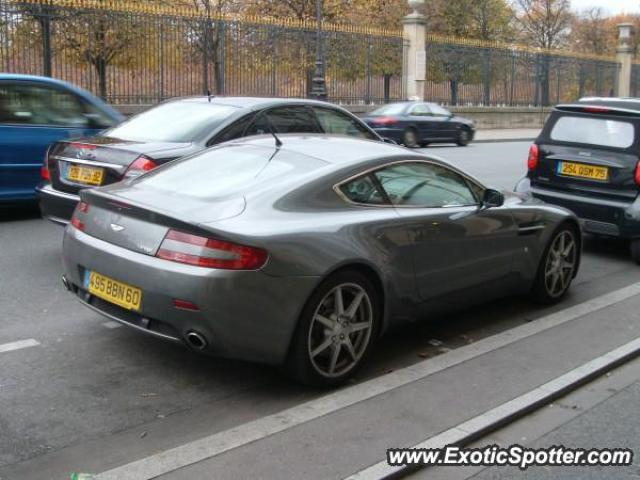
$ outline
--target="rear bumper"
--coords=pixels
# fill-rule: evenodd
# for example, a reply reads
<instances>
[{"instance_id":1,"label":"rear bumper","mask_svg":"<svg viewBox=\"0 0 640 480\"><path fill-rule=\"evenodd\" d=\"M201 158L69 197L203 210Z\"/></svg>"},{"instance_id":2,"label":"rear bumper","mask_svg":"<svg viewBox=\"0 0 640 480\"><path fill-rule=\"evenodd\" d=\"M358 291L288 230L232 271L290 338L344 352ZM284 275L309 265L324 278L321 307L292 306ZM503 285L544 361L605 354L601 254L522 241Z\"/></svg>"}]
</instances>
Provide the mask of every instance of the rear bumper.
<instances>
[{"instance_id":1,"label":"rear bumper","mask_svg":"<svg viewBox=\"0 0 640 480\"><path fill-rule=\"evenodd\" d=\"M556 191L533 186L529 189L533 196L551 204L562 206L574 212L579 218L585 232L623 238L640 238L640 195L633 201L626 202L618 200L606 199Z\"/></svg>"},{"instance_id":2,"label":"rear bumper","mask_svg":"<svg viewBox=\"0 0 640 480\"><path fill-rule=\"evenodd\" d=\"M35 189L38 197L40 209L43 217L57 224L65 225L69 223L75 208L80 199L78 195L67 193L56 190L49 183L40 185Z\"/></svg>"},{"instance_id":3,"label":"rear bumper","mask_svg":"<svg viewBox=\"0 0 640 480\"><path fill-rule=\"evenodd\" d=\"M188 332L196 332L206 339L207 347L203 352L227 357L273 364L281 364L286 357L291 337L304 304L319 281L318 277L272 277L261 271L235 271L210 269L185 265L134 252L87 235L68 226L64 236L63 253L64 275L69 289L84 303L105 316L145 333L173 341L185 343ZM139 312L130 311L105 301L87 292L85 285L85 273L88 269L142 289L142 306ZM198 306L200 311L177 309L174 304L175 299L186 300Z\"/></svg>"}]
</instances>

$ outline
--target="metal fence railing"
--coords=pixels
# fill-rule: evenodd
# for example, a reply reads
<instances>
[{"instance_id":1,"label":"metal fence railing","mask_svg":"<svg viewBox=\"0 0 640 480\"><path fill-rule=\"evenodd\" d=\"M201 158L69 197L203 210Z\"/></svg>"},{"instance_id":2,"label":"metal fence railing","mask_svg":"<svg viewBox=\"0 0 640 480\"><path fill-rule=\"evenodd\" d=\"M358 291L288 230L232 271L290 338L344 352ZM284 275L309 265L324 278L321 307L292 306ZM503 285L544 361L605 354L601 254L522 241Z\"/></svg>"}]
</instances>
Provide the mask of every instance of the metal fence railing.
<instances>
[{"instance_id":1,"label":"metal fence railing","mask_svg":"<svg viewBox=\"0 0 640 480\"><path fill-rule=\"evenodd\" d=\"M425 97L437 102L453 105L485 105L534 106L555 104L576 99L583 96L596 95L606 96L614 94L619 64L613 59L568 52L542 51L521 46L472 41L430 36L427 41L427 77L425 85Z\"/></svg>"},{"instance_id":2,"label":"metal fence railing","mask_svg":"<svg viewBox=\"0 0 640 480\"><path fill-rule=\"evenodd\" d=\"M314 24L285 21L280 22L256 19L237 20L193 8L160 6L143 2L84 0L34 0L28 1L0 0L0 67L2 71L48 75L70 81L96 93L112 103L152 103L168 97L207 93L266 96L303 97L309 95L315 62L316 30ZM381 103L403 98L402 87L403 40L400 33L327 25L321 34L326 66L327 87L331 101L346 103Z\"/></svg>"}]
</instances>

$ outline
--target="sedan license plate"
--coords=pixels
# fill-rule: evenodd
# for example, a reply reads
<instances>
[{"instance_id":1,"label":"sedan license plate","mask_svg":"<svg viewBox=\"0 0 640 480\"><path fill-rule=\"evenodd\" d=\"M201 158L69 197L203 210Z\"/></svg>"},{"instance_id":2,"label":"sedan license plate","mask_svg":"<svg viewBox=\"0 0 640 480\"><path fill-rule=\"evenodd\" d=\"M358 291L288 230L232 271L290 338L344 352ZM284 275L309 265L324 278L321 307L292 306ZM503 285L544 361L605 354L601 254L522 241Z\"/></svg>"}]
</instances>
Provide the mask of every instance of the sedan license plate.
<instances>
[{"instance_id":1,"label":"sedan license plate","mask_svg":"<svg viewBox=\"0 0 640 480\"><path fill-rule=\"evenodd\" d=\"M101 185L104 177L104 169L98 168L75 165L71 165L67 172L67 179L76 182L91 185Z\"/></svg>"},{"instance_id":2,"label":"sedan license plate","mask_svg":"<svg viewBox=\"0 0 640 480\"><path fill-rule=\"evenodd\" d=\"M135 311L139 311L142 303L142 290L132 286L105 276L94 271L85 271L85 288L92 294L102 299L126 309Z\"/></svg>"},{"instance_id":3,"label":"sedan license plate","mask_svg":"<svg viewBox=\"0 0 640 480\"><path fill-rule=\"evenodd\" d=\"M602 167L570 162L559 162L558 165L557 171L559 175L563 175L584 178L601 181L607 181L609 177L609 169L606 167Z\"/></svg>"}]
</instances>

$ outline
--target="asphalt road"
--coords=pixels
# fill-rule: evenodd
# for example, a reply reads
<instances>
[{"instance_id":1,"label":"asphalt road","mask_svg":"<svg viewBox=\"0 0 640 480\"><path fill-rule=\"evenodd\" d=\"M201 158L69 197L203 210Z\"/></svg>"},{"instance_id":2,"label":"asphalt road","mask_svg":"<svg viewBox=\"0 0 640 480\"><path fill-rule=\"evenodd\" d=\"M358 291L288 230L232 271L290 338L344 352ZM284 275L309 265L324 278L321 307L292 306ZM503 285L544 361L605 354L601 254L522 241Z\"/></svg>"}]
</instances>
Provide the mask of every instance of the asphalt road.
<instances>
[{"instance_id":1,"label":"asphalt road","mask_svg":"<svg viewBox=\"0 0 640 480\"><path fill-rule=\"evenodd\" d=\"M43 478L41 471L73 471L73 459L85 454L87 444L102 457L99 461L122 463L155 450L168 447L272 413L324 393L294 386L274 368L199 356L182 348L118 327L77 303L62 287L60 260L61 229L40 219L33 209L0 211L0 335L0 344L33 339L34 346L0 353L0 478L14 478L11 473L22 461L22 471L41 472L31 477L24 474L20 478ZM532 306L524 299L506 299L478 308L445 316L429 324L419 323L385 337L356 381L377 376L522 324L554 310ZM466 148L432 147L424 151L450 160L488 184L510 189L523 174L529 143L479 143ZM629 260L624 243L588 240L582 269L566 302L559 309L638 281L638 268ZM114 454L113 445L128 445Z\"/></svg>"}]
</instances>

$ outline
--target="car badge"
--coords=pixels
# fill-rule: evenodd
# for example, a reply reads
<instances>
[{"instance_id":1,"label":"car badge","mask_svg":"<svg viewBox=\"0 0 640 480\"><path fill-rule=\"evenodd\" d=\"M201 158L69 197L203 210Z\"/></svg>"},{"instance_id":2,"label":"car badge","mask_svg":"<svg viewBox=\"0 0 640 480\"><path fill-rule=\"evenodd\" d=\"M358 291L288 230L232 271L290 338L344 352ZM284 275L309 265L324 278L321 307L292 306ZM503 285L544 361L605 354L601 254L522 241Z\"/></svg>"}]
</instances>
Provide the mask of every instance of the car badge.
<instances>
[{"instance_id":1,"label":"car badge","mask_svg":"<svg viewBox=\"0 0 640 480\"><path fill-rule=\"evenodd\" d=\"M580 153L579 151L579 155L589 157L590 157L593 155L589 152L585 152L581 151Z\"/></svg>"},{"instance_id":2,"label":"car badge","mask_svg":"<svg viewBox=\"0 0 640 480\"><path fill-rule=\"evenodd\" d=\"M125 228L126 227L117 224L111 223L110 226L112 230L116 232L120 232L124 230Z\"/></svg>"}]
</instances>

